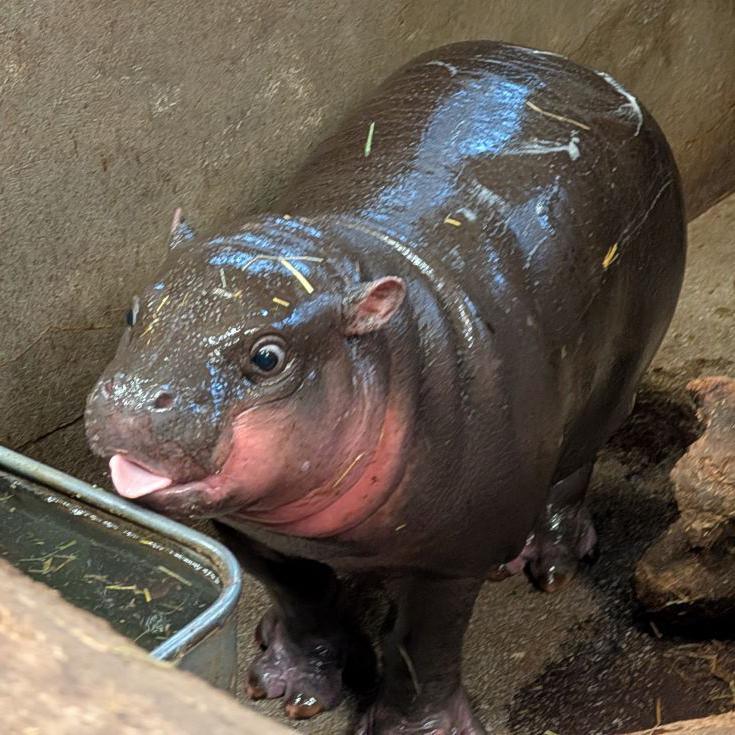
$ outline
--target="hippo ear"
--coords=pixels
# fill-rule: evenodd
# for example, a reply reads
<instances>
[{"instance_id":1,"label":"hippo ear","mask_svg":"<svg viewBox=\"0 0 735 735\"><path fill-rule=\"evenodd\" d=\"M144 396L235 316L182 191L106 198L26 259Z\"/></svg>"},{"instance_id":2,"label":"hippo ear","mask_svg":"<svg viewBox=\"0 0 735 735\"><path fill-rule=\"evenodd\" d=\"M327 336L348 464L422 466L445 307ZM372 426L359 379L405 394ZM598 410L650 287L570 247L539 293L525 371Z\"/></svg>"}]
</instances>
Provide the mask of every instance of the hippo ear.
<instances>
[{"instance_id":1,"label":"hippo ear","mask_svg":"<svg viewBox=\"0 0 735 735\"><path fill-rule=\"evenodd\" d=\"M196 234L194 230L184 220L181 208L177 208L174 213L170 231L169 248L172 249L194 238Z\"/></svg>"},{"instance_id":2,"label":"hippo ear","mask_svg":"<svg viewBox=\"0 0 735 735\"><path fill-rule=\"evenodd\" d=\"M363 284L357 287L344 298L343 305L344 333L348 336L361 335L382 328L397 312L404 300L406 291L406 285L403 279L393 276L388 276Z\"/></svg>"}]
</instances>

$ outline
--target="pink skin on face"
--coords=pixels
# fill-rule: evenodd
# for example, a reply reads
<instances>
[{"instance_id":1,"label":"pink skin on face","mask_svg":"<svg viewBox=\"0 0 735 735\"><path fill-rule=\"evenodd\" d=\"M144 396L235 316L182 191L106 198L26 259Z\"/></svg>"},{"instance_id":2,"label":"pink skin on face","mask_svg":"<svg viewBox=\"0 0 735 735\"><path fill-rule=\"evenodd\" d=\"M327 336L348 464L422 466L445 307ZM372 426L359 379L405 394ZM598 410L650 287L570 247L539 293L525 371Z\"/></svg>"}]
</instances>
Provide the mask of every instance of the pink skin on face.
<instances>
[{"instance_id":1,"label":"pink skin on face","mask_svg":"<svg viewBox=\"0 0 735 735\"><path fill-rule=\"evenodd\" d=\"M291 399L254 407L234 418L229 452L219 472L202 480L183 485L173 485L170 479L151 472L121 455L114 456L110 462L114 485L122 496L135 499L150 495L156 506L165 513L167 500L175 498L179 507L214 508L234 519L256 522L284 534L317 537L333 535L352 528L377 510L385 501L399 482L404 470L404 446L409 427L404 412L393 402L385 406L385 397L376 398L370 386L362 386L355 395L337 390L330 393L327 405L320 405L316 415L307 410L295 408ZM331 371L335 382L341 377Z\"/></svg>"},{"instance_id":2,"label":"pink skin on face","mask_svg":"<svg viewBox=\"0 0 735 735\"><path fill-rule=\"evenodd\" d=\"M405 468L403 447L408 428L397 410L390 407L386 412L377 443L372 448L360 451L341 470L326 483L312 490L299 499L266 511L248 510L233 514L233 518L256 522L268 526L281 533L309 537L322 537L345 531L357 525L377 510L387 499L400 480Z\"/></svg>"}]
</instances>

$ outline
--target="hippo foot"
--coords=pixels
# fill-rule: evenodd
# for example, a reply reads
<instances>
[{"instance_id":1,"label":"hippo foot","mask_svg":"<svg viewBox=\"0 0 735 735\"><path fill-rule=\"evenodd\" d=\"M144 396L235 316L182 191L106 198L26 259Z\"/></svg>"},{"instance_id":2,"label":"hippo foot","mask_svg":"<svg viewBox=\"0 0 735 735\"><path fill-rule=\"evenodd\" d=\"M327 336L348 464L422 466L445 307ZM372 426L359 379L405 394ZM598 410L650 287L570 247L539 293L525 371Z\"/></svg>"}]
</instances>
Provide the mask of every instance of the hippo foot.
<instances>
[{"instance_id":1,"label":"hippo foot","mask_svg":"<svg viewBox=\"0 0 735 735\"><path fill-rule=\"evenodd\" d=\"M356 735L486 735L486 731L474 714L463 689L459 689L441 708L424 707L421 714L408 717L378 702L363 717L356 731Z\"/></svg>"},{"instance_id":2,"label":"hippo foot","mask_svg":"<svg viewBox=\"0 0 735 735\"><path fill-rule=\"evenodd\" d=\"M581 561L593 563L599 555L597 536L589 512L585 506L561 508L549 513L529 538L521 554L513 560L496 568L488 575L491 580L498 581L524 571L538 589L547 592L556 592L565 586L575 575Z\"/></svg>"},{"instance_id":3,"label":"hippo foot","mask_svg":"<svg viewBox=\"0 0 735 735\"><path fill-rule=\"evenodd\" d=\"M589 512L584 505L577 508L562 508L548 516L543 527L536 531L530 543L526 573L534 584L540 589L546 592L556 592L565 586L576 574L580 561L594 562L598 555L597 536Z\"/></svg>"},{"instance_id":4,"label":"hippo foot","mask_svg":"<svg viewBox=\"0 0 735 735\"><path fill-rule=\"evenodd\" d=\"M293 719L307 719L338 705L342 697L342 647L333 639L311 637L306 645L297 645L290 637L275 612L271 609L264 617L255 632L255 638L262 651L250 666L247 679L246 690L250 699L284 698L287 717Z\"/></svg>"}]
</instances>

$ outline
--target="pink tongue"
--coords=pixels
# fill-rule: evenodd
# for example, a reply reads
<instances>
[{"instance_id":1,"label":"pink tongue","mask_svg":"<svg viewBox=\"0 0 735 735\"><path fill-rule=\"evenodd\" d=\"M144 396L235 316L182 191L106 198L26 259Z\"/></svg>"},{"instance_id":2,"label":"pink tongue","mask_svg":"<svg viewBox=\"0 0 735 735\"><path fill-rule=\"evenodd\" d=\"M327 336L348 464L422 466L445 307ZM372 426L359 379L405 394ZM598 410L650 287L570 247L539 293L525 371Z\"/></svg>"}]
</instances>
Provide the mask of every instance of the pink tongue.
<instances>
[{"instance_id":1,"label":"pink tongue","mask_svg":"<svg viewBox=\"0 0 735 735\"><path fill-rule=\"evenodd\" d=\"M116 454L110 460L110 467L113 484L120 495L129 499L135 499L172 485L171 479L151 472L129 460L124 455Z\"/></svg>"}]
</instances>

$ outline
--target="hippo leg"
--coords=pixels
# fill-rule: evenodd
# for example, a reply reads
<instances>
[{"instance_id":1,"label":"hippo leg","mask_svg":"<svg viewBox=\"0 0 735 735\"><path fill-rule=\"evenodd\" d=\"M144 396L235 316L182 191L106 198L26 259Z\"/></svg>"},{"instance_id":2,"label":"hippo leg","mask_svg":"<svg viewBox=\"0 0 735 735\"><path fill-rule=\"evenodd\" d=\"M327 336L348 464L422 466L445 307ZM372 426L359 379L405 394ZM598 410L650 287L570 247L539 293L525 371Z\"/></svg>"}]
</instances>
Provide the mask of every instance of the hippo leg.
<instances>
[{"instance_id":1,"label":"hippo leg","mask_svg":"<svg viewBox=\"0 0 735 735\"><path fill-rule=\"evenodd\" d=\"M482 735L486 732L473 713L461 683L460 672L462 640L482 580L435 579L423 577L407 577L390 583L389 589L397 603L397 617L393 629L383 641L383 678L377 701L362 719L357 731L359 735Z\"/></svg>"},{"instance_id":2,"label":"hippo leg","mask_svg":"<svg viewBox=\"0 0 735 735\"><path fill-rule=\"evenodd\" d=\"M284 698L286 713L292 719L308 718L338 705L342 698L342 672L353 642L347 632L338 602L339 583L333 571L324 564L304 559L288 557L272 551L231 529L223 528L222 533L228 545L238 557L244 569L264 584L273 602L273 608L267 612L255 631L255 639L262 650L249 667L246 689L251 699Z\"/></svg>"},{"instance_id":3,"label":"hippo leg","mask_svg":"<svg viewBox=\"0 0 735 735\"><path fill-rule=\"evenodd\" d=\"M593 464L589 463L552 485L545 510L537 522L532 535L521 556L527 560L526 572L535 584L541 589L548 592L556 591L562 587L575 575L580 560L593 560L597 554L597 537L589 511L584 502Z\"/></svg>"}]
</instances>

